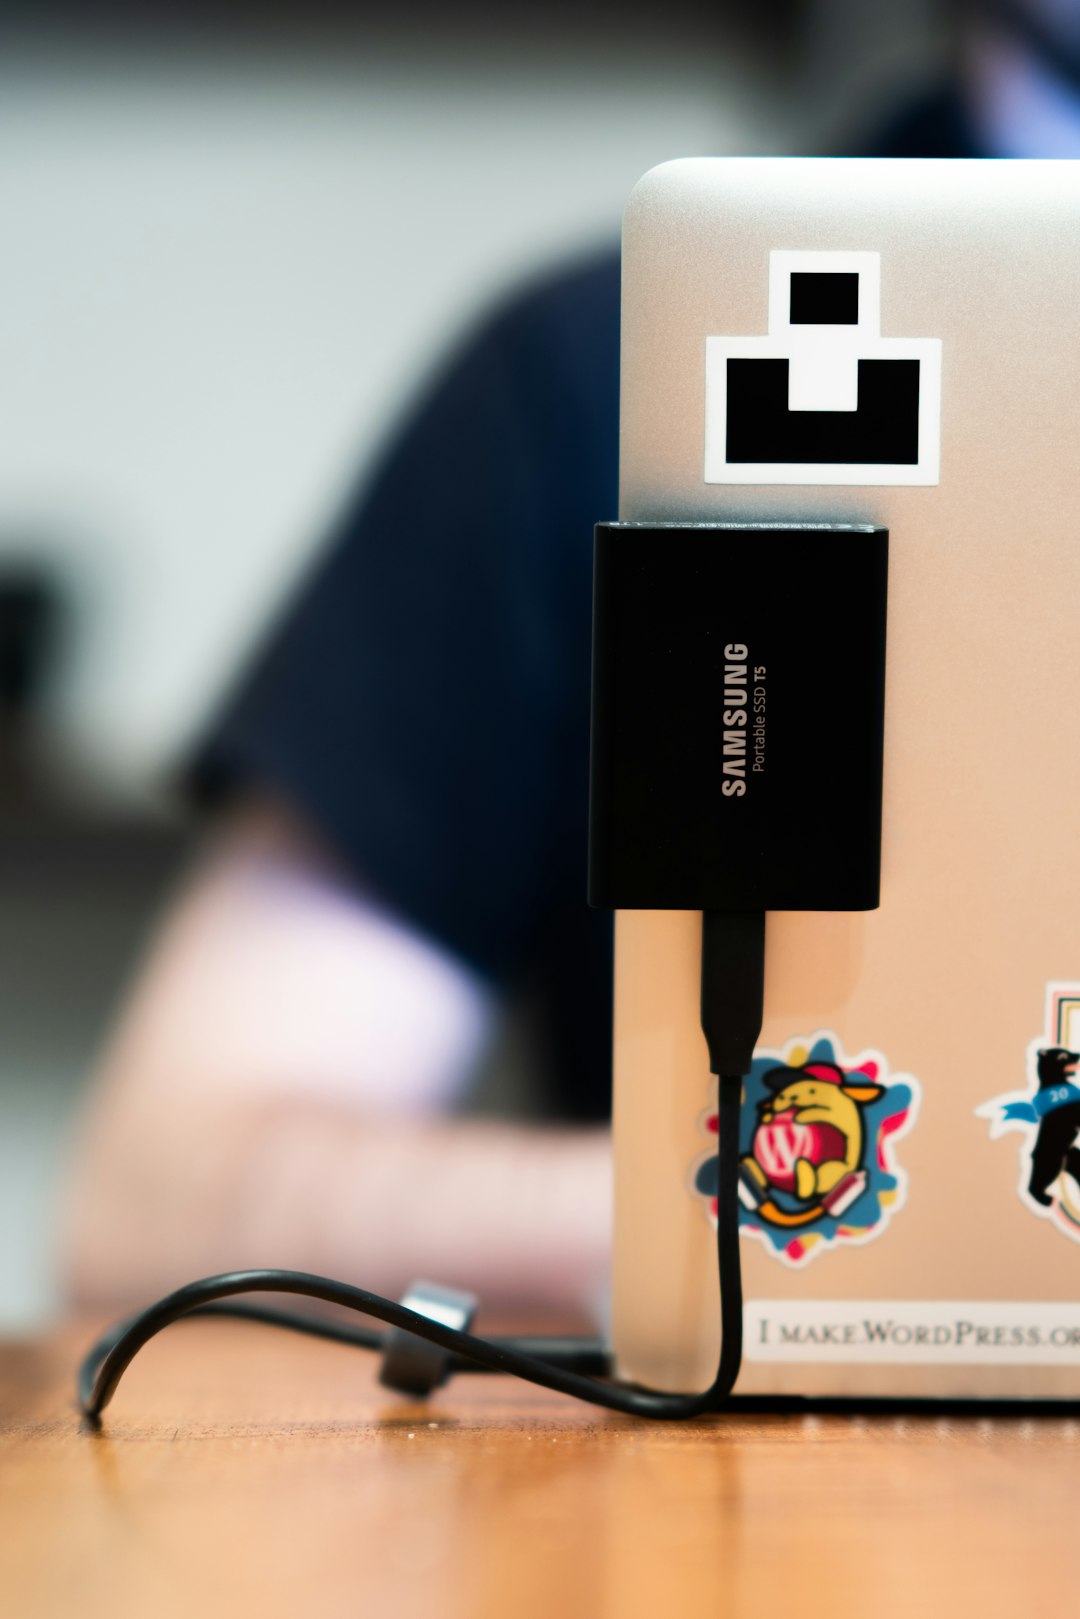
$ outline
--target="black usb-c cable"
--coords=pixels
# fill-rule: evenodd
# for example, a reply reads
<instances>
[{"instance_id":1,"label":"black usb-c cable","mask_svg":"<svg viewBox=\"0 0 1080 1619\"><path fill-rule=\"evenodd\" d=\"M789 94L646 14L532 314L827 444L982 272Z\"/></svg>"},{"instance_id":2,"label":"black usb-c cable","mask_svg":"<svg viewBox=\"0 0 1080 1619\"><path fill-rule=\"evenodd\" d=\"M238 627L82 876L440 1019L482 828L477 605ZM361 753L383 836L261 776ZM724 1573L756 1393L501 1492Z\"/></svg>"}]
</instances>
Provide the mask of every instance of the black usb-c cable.
<instances>
[{"instance_id":1,"label":"black usb-c cable","mask_svg":"<svg viewBox=\"0 0 1080 1619\"><path fill-rule=\"evenodd\" d=\"M445 1325L399 1303L350 1284L302 1272L272 1269L232 1272L189 1283L104 1335L85 1356L78 1374L78 1400L84 1416L96 1425L135 1355L159 1332L180 1319L222 1316L281 1327L360 1348L382 1351L387 1335L268 1306L223 1303L248 1293L282 1293L312 1298L363 1314L434 1344L450 1356L446 1372L480 1371L506 1373L615 1412L661 1420L682 1420L721 1410L735 1383L742 1357L742 1295L739 1244L738 1172L742 1081L750 1069L762 1019L765 927L764 913L706 913L702 929L701 1019L712 1068L719 1083L719 1169L717 1243L721 1307L721 1345L716 1377L701 1393L667 1393L605 1380L611 1366L607 1350L598 1341L572 1338L483 1338Z\"/></svg>"}]
</instances>

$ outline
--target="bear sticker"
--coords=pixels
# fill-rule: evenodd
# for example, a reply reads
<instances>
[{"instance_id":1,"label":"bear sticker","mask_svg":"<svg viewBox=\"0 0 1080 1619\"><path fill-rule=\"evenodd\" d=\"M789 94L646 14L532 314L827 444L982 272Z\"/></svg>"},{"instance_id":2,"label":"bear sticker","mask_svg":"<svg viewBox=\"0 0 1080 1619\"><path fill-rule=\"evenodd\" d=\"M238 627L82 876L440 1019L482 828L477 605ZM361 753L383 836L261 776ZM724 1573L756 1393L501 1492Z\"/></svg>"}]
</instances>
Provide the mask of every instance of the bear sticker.
<instances>
[{"instance_id":1,"label":"bear sticker","mask_svg":"<svg viewBox=\"0 0 1080 1619\"><path fill-rule=\"evenodd\" d=\"M1032 1212L1047 1219L1072 1240L1080 1241L1080 990L1080 983L1053 983L1047 986L1045 1031L1028 1045L1026 1087L999 1096L977 1107L976 1116L989 1120L992 1141L1014 1131L1021 1134L1018 1192L1022 1203Z\"/></svg>"},{"instance_id":2,"label":"bear sticker","mask_svg":"<svg viewBox=\"0 0 1080 1619\"><path fill-rule=\"evenodd\" d=\"M918 1082L910 1075L890 1076L883 1055L867 1050L852 1058L845 1057L838 1037L824 1030L806 1040L794 1040L781 1052L759 1051L745 1083L739 1183L741 1229L757 1237L785 1262L797 1266L829 1247L877 1237L904 1200L907 1180L895 1161L895 1144L914 1122L920 1097ZM718 1155L715 1148L694 1165L693 1190L707 1201L711 1218L716 1218ZM704 1129L716 1133L719 1118L714 1107L703 1118Z\"/></svg>"}]
</instances>

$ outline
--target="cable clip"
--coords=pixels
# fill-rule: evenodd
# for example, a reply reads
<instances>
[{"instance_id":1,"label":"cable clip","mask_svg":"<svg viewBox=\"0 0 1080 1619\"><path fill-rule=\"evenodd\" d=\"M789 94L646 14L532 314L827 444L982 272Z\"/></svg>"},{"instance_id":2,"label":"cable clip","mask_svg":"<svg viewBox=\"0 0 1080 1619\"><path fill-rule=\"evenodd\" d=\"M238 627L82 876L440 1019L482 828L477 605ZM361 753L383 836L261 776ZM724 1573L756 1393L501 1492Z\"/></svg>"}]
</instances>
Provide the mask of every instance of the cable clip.
<instances>
[{"instance_id":1,"label":"cable clip","mask_svg":"<svg viewBox=\"0 0 1080 1619\"><path fill-rule=\"evenodd\" d=\"M398 1392L424 1398L447 1381L451 1356L449 1352L405 1329L395 1328L388 1332L379 1378L381 1384ZM423 1281L414 1281L400 1300L404 1306L455 1330L466 1331L471 1325L477 1309L477 1298L472 1294Z\"/></svg>"}]
</instances>

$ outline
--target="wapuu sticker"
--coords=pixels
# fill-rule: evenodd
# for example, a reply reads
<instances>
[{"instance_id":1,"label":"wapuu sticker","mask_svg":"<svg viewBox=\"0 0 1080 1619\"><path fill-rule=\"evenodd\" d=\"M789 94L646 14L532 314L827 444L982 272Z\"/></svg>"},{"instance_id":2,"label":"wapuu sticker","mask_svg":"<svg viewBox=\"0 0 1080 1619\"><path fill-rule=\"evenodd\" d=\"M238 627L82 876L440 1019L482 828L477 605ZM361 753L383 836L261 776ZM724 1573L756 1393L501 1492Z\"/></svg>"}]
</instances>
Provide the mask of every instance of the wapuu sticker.
<instances>
[{"instance_id":1,"label":"wapuu sticker","mask_svg":"<svg viewBox=\"0 0 1080 1619\"><path fill-rule=\"evenodd\" d=\"M1066 1235L1080 1242L1080 983L1053 983L1047 986L1047 1003L1044 1033L1030 1043L1027 1054L1027 1085L1022 1089L1003 1094L975 1109L977 1116L989 1120L991 1140L1015 1131L1022 1135L1018 1188L1021 1202L1032 1212L1051 1221Z\"/></svg>"},{"instance_id":2,"label":"wapuu sticker","mask_svg":"<svg viewBox=\"0 0 1080 1619\"><path fill-rule=\"evenodd\" d=\"M880 1234L906 1197L906 1177L895 1161L895 1144L914 1123L920 1098L919 1082L909 1075L890 1076L884 1056L873 1050L848 1059L835 1035L823 1030L808 1040L792 1041L782 1052L759 1051L744 1084L739 1192L741 1229L755 1236L788 1265L801 1266L816 1254L843 1244L867 1242ZM715 1146L694 1165L693 1190L705 1201L714 1224L717 1216L718 1155ZM703 1127L715 1135L719 1125L716 1105L703 1116Z\"/></svg>"}]
</instances>

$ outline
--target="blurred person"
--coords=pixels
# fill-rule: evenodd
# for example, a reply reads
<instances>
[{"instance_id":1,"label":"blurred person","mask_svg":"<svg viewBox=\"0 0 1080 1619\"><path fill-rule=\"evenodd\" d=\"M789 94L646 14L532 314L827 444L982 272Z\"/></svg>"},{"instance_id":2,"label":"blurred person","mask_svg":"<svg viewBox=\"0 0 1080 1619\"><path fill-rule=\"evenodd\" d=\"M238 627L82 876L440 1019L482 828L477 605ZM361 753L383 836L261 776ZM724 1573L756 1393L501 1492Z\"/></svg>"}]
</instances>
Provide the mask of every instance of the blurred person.
<instances>
[{"instance_id":1,"label":"blurred person","mask_svg":"<svg viewBox=\"0 0 1080 1619\"><path fill-rule=\"evenodd\" d=\"M417 1274L473 1289L494 1304L578 1312L600 1299L608 1265L611 919L584 906L592 523L616 513L619 263L614 252L519 292L485 323L442 372L195 763L192 784L219 821L203 860L168 913L111 1043L89 1106L70 1189L66 1246L71 1289L80 1302L98 1304L153 1294L197 1275L240 1266L289 1266L328 1273L395 1295ZM1080 151L1080 8L1066 0L998 0L969 10L960 70L863 148L877 155L1052 155ZM549 1119L519 1125L456 1117L505 997L530 984L545 1012Z\"/></svg>"},{"instance_id":2,"label":"blurred person","mask_svg":"<svg viewBox=\"0 0 1080 1619\"><path fill-rule=\"evenodd\" d=\"M611 919L584 906L592 520L615 507L619 265L608 255L512 300L448 365L198 758L191 772L196 793L221 819L205 857L167 917L102 1065L70 1184L68 1269L77 1300L131 1299L218 1269L265 1264L318 1270L398 1294L417 1273L474 1289L498 1303L577 1311L593 1301L606 1276L610 1215L609 1095ZM530 985L544 1010L549 1123L527 1127L455 1118L505 995Z\"/></svg>"}]
</instances>

